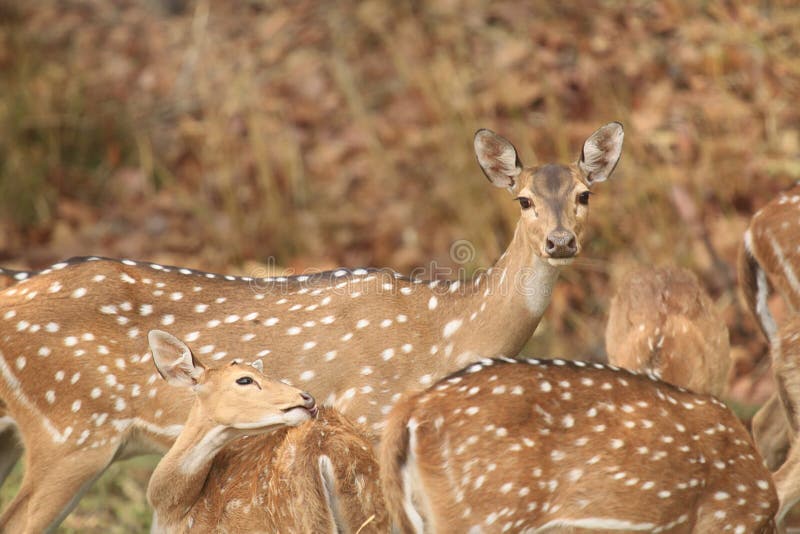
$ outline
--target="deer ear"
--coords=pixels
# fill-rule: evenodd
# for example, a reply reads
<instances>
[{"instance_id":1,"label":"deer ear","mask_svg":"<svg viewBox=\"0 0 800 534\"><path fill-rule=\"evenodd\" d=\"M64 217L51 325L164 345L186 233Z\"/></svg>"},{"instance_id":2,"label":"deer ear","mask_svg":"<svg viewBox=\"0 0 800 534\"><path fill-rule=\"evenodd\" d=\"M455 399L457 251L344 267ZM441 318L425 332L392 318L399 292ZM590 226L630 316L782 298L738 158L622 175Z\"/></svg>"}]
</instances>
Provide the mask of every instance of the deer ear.
<instances>
[{"instance_id":1,"label":"deer ear","mask_svg":"<svg viewBox=\"0 0 800 534\"><path fill-rule=\"evenodd\" d=\"M158 330L151 330L148 335L148 341L155 365L160 375L171 385L182 386L194 386L206 370L200 362L196 361L190 349L180 340L168 333Z\"/></svg>"},{"instance_id":2,"label":"deer ear","mask_svg":"<svg viewBox=\"0 0 800 534\"><path fill-rule=\"evenodd\" d=\"M496 186L505 188L512 192L516 186L516 179L523 167L515 148L509 141L488 129L481 129L476 132L474 139L474 147L479 165L488 179Z\"/></svg>"},{"instance_id":3,"label":"deer ear","mask_svg":"<svg viewBox=\"0 0 800 534\"><path fill-rule=\"evenodd\" d=\"M618 122L611 122L596 130L584 143L579 160L578 165L582 175L590 187L595 183L605 181L613 172L619 159L623 143L624 133L622 124Z\"/></svg>"}]
</instances>

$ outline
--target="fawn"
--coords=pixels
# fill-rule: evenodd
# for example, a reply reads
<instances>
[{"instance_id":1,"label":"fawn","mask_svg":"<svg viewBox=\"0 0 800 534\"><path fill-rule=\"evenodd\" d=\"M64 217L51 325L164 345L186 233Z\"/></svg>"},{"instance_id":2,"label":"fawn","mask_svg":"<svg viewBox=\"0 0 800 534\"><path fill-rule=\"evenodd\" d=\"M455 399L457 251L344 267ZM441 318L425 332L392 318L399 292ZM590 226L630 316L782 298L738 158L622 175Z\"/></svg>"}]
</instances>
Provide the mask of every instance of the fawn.
<instances>
[{"instance_id":1,"label":"fawn","mask_svg":"<svg viewBox=\"0 0 800 534\"><path fill-rule=\"evenodd\" d=\"M388 519L377 479L378 467L370 442L345 418L330 408L318 409L312 396L305 392L265 376L256 368L233 361L229 365L216 369L207 369L179 339L155 329L148 335L156 369L165 380L195 397L184 427L173 445L155 468L148 486L148 500L155 510L154 531L173 532L197 531L254 532L315 532L324 533L389 532Z\"/></svg>"}]
</instances>

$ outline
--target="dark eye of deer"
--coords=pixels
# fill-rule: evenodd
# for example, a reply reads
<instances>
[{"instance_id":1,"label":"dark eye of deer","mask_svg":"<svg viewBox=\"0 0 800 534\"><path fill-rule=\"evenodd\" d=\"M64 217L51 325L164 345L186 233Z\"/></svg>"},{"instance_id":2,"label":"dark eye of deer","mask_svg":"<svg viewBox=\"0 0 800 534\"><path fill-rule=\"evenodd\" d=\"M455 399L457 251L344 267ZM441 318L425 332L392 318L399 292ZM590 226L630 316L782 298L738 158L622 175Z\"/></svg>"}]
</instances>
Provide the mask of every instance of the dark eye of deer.
<instances>
[{"instance_id":1,"label":"dark eye of deer","mask_svg":"<svg viewBox=\"0 0 800 534\"><path fill-rule=\"evenodd\" d=\"M585 191L578 194L577 199L578 202L583 205L588 205L589 201L590 193L589 191Z\"/></svg>"},{"instance_id":2,"label":"dark eye of deer","mask_svg":"<svg viewBox=\"0 0 800 534\"><path fill-rule=\"evenodd\" d=\"M515 200L518 200L522 209L528 209L532 207L533 203L531 199L526 197L519 197Z\"/></svg>"},{"instance_id":3,"label":"dark eye of deer","mask_svg":"<svg viewBox=\"0 0 800 534\"><path fill-rule=\"evenodd\" d=\"M248 376L244 376L237 379L236 382L237 384L245 386L245 385L249 385L253 383L253 379L252 378Z\"/></svg>"}]
</instances>

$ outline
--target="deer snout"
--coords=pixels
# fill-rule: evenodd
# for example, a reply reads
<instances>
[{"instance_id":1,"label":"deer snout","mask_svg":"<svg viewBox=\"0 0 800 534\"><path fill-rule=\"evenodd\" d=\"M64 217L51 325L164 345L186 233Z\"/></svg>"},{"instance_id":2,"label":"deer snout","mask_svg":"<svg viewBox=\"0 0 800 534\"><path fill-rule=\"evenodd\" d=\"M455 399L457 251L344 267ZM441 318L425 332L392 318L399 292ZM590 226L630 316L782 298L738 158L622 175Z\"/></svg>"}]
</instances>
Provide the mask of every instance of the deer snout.
<instances>
[{"instance_id":1,"label":"deer snout","mask_svg":"<svg viewBox=\"0 0 800 534\"><path fill-rule=\"evenodd\" d=\"M545 252L552 258L569 258L574 256L577 252L577 246L576 237L574 233L568 230L562 229L558 229L550 232L546 238L545 247Z\"/></svg>"},{"instance_id":2,"label":"deer snout","mask_svg":"<svg viewBox=\"0 0 800 534\"><path fill-rule=\"evenodd\" d=\"M312 416L317 416L318 409L316 406L315 400L313 396L307 392L301 392L300 395L303 401L303 406L310 412Z\"/></svg>"}]
</instances>

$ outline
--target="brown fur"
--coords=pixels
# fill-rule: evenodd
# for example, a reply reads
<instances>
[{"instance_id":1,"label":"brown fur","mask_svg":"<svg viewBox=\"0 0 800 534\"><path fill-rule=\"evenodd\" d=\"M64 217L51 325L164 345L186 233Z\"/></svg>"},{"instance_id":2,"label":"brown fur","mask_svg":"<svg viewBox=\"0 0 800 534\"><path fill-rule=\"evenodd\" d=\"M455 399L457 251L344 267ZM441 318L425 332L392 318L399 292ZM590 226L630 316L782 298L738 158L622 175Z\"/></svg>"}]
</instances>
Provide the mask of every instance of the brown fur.
<instances>
[{"instance_id":1,"label":"brown fur","mask_svg":"<svg viewBox=\"0 0 800 534\"><path fill-rule=\"evenodd\" d=\"M765 339L769 341L771 336L769 325L764 323L756 308L758 288L758 276L760 271L767 285L768 294L772 292L772 287L768 279L764 274L760 266L743 242L738 249L737 263L738 279L741 297L744 301L746 306L755 320Z\"/></svg>"},{"instance_id":2,"label":"brown fur","mask_svg":"<svg viewBox=\"0 0 800 534\"><path fill-rule=\"evenodd\" d=\"M564 258L554 259L544 251L548 234L560 228L575 234L575 254L580 252L589 210L576 196L588 187L589 179L601 181L610 175L622 145L622 126L610 123L587 139L593 161L558 167L559 173L543 173L541 167L516 168L514 195L531 195L535 208L523 210L511 245L493 268L470 282L424 282L396 277L389 271L340 271L286 279L234 278L128 260L78 259L54 266L0 292L0 391L26 445L26 476L21 493L0 519L0 527L18 532L37 531L52 525L74 505L74 499L113 461L145 452L163 453L172 443L191 406L191 396L163 384L148 361L145 332L167 325L213 366L229 363L236 356L248 361L263 358L273 376L311 390L322 403L330 404L377 433L401 391L429 384L480 355L515 355L526 344L544 312ZM40 470L59 478L58 491L50 494L27 476ZM610 141L615 153L612 159L596 151ZM78 472L70 459L87 455ZM537 196L539 183L546 185L547 198Z\"/></svg>"},{"instance_id":3,"label":"brown fur","mask_svg":"<svg viewBox=\"0 0 800 534\"><path fill-rule=\"evenodd\" d=\"M215 456L197 497L177 522L159 517L158 523L169 532L285 532L290 533L337 532L325 497L318 459L327 454L334 466L336 493L343 510L344 524L338 525L338 532L355 534L363 525L362 533L389 532L388 519L378 481L378 466L370 443L354 425L335 410L322 407L318 418L293 428L285 428L266 435L244 437L232 442ZM166 481L173 489L180 478L173 476Z\"/></svg>"},{"instance_id":4,"label":"brown fur","mask_svg":"<svg viewBox=\"0 0 800 534\"><path fill-rule=\"evenodd\" d=\"M28 278L32 273L25 271L17 271L8 269L0 268L0 290L10 287L14 285L19 282L21 277Z\"/></svg>"},{"instance_id":5,"label":"brown fur","mask_svg":"<svg viewBox=\"0 0 800 534\"><path fill-rule=\"evenodd\" d=\"M259 369L234 362L225 367L210 370L197 360L185 344L165 331L150 331L148 338L157 370L167 382L182 389L191 389L195 397L186 422L176 441L156 467L149 482L147 496L155 511L154 521L159 532L287 532L354 533L363 527L369 532L388 532L388 521L377 477L378 467L370 442L355 426L335 410L327 408L318 414L315 401L309 394L264 375Z\"/></svg>"},{"instance_id":6,"label":"brown fur","mask_svg":"<svg viewBox=\"0 0 800 534\"><path fill-rule=\"evenodd\" d=\"M800 425L800 316L796 315L791 317L781 326L773 343L771 353L777 388L776 398L780 401L765 404L754 419L765 419L769 416L781 422L770 427L774 434L768 434L760 428L758 433L754 422L754 437L762 437L759 446L763 446L769 454L776 454L775 449L783 449L785 443L777 440L786 432L790 446L785 460L775 474L774 478L781 504L778 516L783 517L800 499L800 446L797 439L798 429Z\"/></svg>"},{"instance_id":7,"label":"brown fur","mask_svg":"<svg viewBox=\"0 0 800 534\"><path fill-rule=\"evenodd\" d=\"M774 358L777 351L781 351L779 327L766 304L773 290L777 290L786 304L791 315L800 312L800 291L796 283L800 275L800 251L797 247L798 241L797 219L800 214L800 184L779 195L754 214L741 245L738 258L738 277L742 298L771 346L771 352ZM788 446L787 438L794 433L786 426L792 417L786 413L782 417L775 413L787 402L783 398L779 404L781 387L779 382L777 396L764 405L754 419L753 432L758 448L773 468L778 468ZM777 381L781 380L780 373L775 369Z\"/></svg>"},{"instance_id":8,"label":"brown fur","mask_svg":"<svg viewBox=\"0 0 800 534\"><path fill-rule=\"evenodd\" d=\"M764 459L767 467L770 471L776 471L785 461L790 447L793 434L786 418L786 411L783 406L778 392L772 394L768 400L754 415L751 422L751 429L754 441L759 452Z\"/></svg>"},{"instance_id":9,"label":"brown fur","mask_svg":"<svg viewBox=\"0 0 800 534\"><path fill-rule=\"evenodd\" d=\"M768 309L760 314L757 309L758 290L757 283L759 272L762 272L767 283L767 294L774 288L779 292L792 312L800 312L800 289L793 282L800 277L800 272L797 268L800 264L800 252L797 248L798 238L797 220L800 215L800 184L776 197L754 215L746 232L746 237L740 249L738 262L739 280L743 298L768 340L774 327L766 323L772 319Z\"/></svg>"},{"instance_id":10,"label":"brown fur","mask_svg":"<svg viewBox=\"0 0 800 534\"><path fill-rule=\"evenodd\" d=\"M408 421L415 406L413 395L405 395L393 408L382 436L382 446L379 451L381 484L389 515L392 519L393 526L401 532L413 532L413 526L403 508L404 494L404 485L401 472L408 459L409 443Z\"/></svg>"},{"instance_id":11,"label":"brown fur","mask_svg":"<svg viewBox=\"0 0 800 534\"><path fill-rule=\"evenodd\" d=\"M726 390L731 363L728 331L723 319L693 273L685 269L674 267L636 269L623 278L611 303L605 341L610 363L636 371L651 371L664 380L697 392L721 396Z\"/></svg>"},{"instance_id":12,"label":"brown fur","mask_svg":"<svg viewBox=\"0 0 800 534\"><path fill-rule=\"evenodd\" d=\"M536 360L512 363L488 360L446 378L424 392L412 395L391 415L381 446L382 480L392 520L410 530L400 498L407 490L399 471L417 472L415 506L424 518L426 532L466 532L476 527L488 532L535 530L549 525L556 530L574 528L600 530L601 520L618 521L617 530L627 530L631 523L651 530L663 526L667 532L733 532L739 526L745 533L774 532L773 516L778 503L769 472L762 466L745 429L731 411L713 397L692 393L640 375L579 362ZM586 523L553 523L560 520Z\"/></svg>"}]
</instances>

